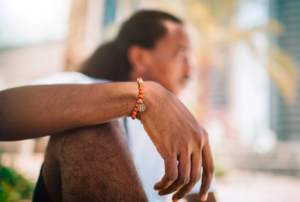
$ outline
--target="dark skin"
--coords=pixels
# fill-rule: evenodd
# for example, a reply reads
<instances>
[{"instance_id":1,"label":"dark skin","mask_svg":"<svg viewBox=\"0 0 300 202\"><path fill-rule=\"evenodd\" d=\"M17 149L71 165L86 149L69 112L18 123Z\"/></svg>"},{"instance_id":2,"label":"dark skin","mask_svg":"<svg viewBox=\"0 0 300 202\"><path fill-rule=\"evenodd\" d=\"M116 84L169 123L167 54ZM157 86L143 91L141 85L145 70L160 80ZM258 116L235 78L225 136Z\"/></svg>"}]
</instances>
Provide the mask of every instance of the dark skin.
<instances>
[{"instance_id":1,"label":"dark skin","mask_svg":"<svg viewBox=\"0 0 300 202\"><path fill-rule=\"evenodd\" d=\"M183 90L191 71L191 68L189 63L188 56L190 48L189 38L184 26L180 24L174 22L168 21L163 22L166 27L168 31L166 34L157 41L155 47L151 49L145 49L138 46L133 46L130 48L128 53L130 62L133 68L130 74L130 80L135 81L137 77L141 77L145 80L149 80L156 81L172 93L178 96L182 90Z\"/></svg>"},{"instance_id":2,"label":"dark skin","mask_svg":"<svg viewBox=\"0 0 300 202\"><path fill-rule=\"evenodd\" d=\"M188 39L183 27L177 23L165 22L169 32L157 42L157 46L152 50L147 50L137 47L132 47L129 52L129 57L133 67L131 78L139 76L146 78L145 80L153 80L157 82L145 81L145 96L144 101L147 107L146 111L137 115L143 125L145 130L165 162L165 174L161 181L156 184L154 188L159 191L160 196L174 192L173 201L177 201L187 195L201 177L201 169L203 165L202 185L197 199L207 200L210 185L213 175L214 167L207 133L203 127L199 125L193 116L188 110L172 93L178 94L182 89L189 72L188 62L185 55L188 48ZM29 86L5 90L0 92L0 141L20 140L40 137L55 134L59 134L74 128L95 125L108 122L120 118L130 116L137 100L136 82L124 82L120 83L92 84L88 85L57 85ZM171 44L176 38L180 45L173 45L168 49L166 44Z\"/></svg>"},{"instance_id":3,"label":"dark skin","mask_svg":"<svg viewBox=\"0 0 300 202\"><path fill-rule=\"evenodd\" d=\"M139 75L150 80L153 80L159 83L175 95L179 95L183 89L191 72L191 68L189 62L188 57L190 49L189 37L183 25L169 21L165 21L164 24L168 30L167 34L157 41L156 46L152 49L144 49L135 45L129 49L129 59L133 68L130 79L134 81L137 76ZM190 202L195 202L200 201L198 194L190 194L186 199ZM162 195L172 193L176 187L169 187L168 189L162 190L158 193ZM215 200L213 193L209 194L208 201L214 202Z\"/></svg>"}]
</instances>

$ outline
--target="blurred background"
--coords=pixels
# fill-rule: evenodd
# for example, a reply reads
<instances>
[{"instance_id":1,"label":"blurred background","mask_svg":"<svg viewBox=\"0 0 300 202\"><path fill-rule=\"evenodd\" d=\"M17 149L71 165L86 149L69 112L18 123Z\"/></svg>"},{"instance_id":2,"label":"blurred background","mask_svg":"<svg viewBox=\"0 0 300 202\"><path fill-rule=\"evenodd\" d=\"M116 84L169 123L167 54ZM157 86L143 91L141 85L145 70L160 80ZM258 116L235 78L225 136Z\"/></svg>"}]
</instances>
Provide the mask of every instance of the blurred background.
<instances>
[{"instance_id":1,"label":"blurred background","mask_svg":"<svg viewBox=\"0 0 300 202\"><path fill-rule=\"evenodd\" d=\"M114 38L121 23L134 12L140 9L157 9L166 11L184 20L188 28L192 40L194 72L189 85L181 95L181 99L208 131L216 167L216 197L219 202L280 202L285 201L300 202L300 84L298 78L300 65L300 0L42 0L0 0L0 90L27 84L39 78L58 71L76 71L80 66L100 44ZM0 202L30 200L33 188L38 176L48 138L15 142L0 142Z\"/></svg>"}]
</instances>

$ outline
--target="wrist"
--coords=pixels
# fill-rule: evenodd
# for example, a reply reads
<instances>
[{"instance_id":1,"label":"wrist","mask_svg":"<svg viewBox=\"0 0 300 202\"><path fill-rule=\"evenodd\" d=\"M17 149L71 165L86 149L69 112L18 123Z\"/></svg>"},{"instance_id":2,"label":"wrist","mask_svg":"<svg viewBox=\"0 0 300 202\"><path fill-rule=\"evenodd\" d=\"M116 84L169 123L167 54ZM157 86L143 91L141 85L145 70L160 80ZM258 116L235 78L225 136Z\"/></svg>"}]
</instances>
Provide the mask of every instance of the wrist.
<instances>
[{"instance_id":1,"label":"wrist","mask_svg":"<svg viewBox=\"0 0 300 202\"><path fill-rule=\"evenodd\" d=\"M127 117L131 116L132 110L134 108L137 98L138 100L138 95L137 86L136 82L117 82L112 84L115 86L113 88L116 93L116 99L111 100L112 102L117 101L118 105L118 109L120 109L121 115L120 113L121 117Z\"/></svg>"},{"instance_id":2,"label":"wrist","mask_svg":"<svg viewBox=\"0 0 300 202\"><path fill-rule=\"evenodd\" d=\"M128 88L129 88L127 93L129 93L126 95L127 105L126 103L127 108L126 112L125 117L130 117L132 113L132 111L135 107L136 103L139 98L137 83L135 82L128 82Z\"/></svg>"},{"instance_id":3,"label":"wrist","mask_svg":"<svg viewBox=\"0 0 300 202\"><path fill-rule=\"evenodd\" d=\"M163 98L161 97L166 96L166 91L161 85L156 82L152 81L144 81L145 88L142 90L144 91L143 98L143 103L146 107L146 110L142 112L138 112L135 117L140 120L143 123L145 119L149 118L150 117L154 114L155 114L154 110L157 110L154 108L157 108L156 103L158 103L162 102ZM126 97L127 103L127 109L125 114L124 115L125 117L132 116L133 111L136 107L137 102L140 98L139 97L139 90L138 86L136 82L127 82L127 86L123 85L121 86L127 88L131 88L122 92L127 93Z\"/></svg>"},{"instance_id":4,"label":"wrist","mask_svg":"<svg viewBox=\"0 0 300 202\"><path fill-rule=\"evenodd\" d=\"M143 101L146 107L146 109L144 112L140 112L137 114L137 118L143 123L144 120L152 116L155 105L157 99L159 99L157 95L159 95L160 89L163 87L159 84L153 81L145 81L144 84L145 82L144 96Z\"/></svg>"}]
</instances>

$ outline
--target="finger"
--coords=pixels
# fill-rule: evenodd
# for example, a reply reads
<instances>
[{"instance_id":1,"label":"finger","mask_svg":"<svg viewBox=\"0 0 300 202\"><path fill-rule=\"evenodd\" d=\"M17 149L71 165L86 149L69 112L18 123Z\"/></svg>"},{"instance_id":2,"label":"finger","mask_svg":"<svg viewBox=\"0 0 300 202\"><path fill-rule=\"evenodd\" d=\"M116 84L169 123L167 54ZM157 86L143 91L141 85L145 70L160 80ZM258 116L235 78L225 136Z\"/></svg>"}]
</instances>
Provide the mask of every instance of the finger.
<instances>
[{"instance_id":1,"label":"finger","mask_svg":"<svg viewBox=\"0 0 300 202\"><path fill-rule=\"evenodd\" d=\"M204 145L202 154L203 162L202 182L199 195L200 195L200 200L202 201L206 201L210 187L211 182L213 177L214 171L214 167L213 160L210 148L208 141L208 137L207 139L207 143Z\"/></svg>"},{"instance_id":2,"label":"finger","mask_svg":"<svg viewBox=\"0 0 300 202\"><path fill-rule=\"evenodd\" d=\"M159 191L159 195L166 195L174 192L178 190L185 185L189 183L190 179L191 163L191 155L187 153L180 154L178 167L179 172L179 176L177 180L173 183L166 189L162 190Z\"/></svg>"},{"instance_id":3,"label":"finger","mask_svg":"<svg viewBox=\"0 0 300 202\"><path fill-rule=\"evenodd\" d=\"M178 177L178 176L177 157L175 153L174 155L164 160L165 164L165 174L160 182L156 183L154 187L155 190L159 190L168 188Z\"/></svg>"},{"instance_id":4,"label":"finger","mask_svg":"<svg viewBox=\"0 0 300 202\"><path fill-rule=\"evenodd\" d=\"M175 201L176 201L184 197L192 190L195 185L199 180L201 176L201 170L202 164L201 153L199 152L192 154L191 165L191 171L190 182L179 190L179 191L174 194L172 200Z\"/></svg>"}]
</instances>

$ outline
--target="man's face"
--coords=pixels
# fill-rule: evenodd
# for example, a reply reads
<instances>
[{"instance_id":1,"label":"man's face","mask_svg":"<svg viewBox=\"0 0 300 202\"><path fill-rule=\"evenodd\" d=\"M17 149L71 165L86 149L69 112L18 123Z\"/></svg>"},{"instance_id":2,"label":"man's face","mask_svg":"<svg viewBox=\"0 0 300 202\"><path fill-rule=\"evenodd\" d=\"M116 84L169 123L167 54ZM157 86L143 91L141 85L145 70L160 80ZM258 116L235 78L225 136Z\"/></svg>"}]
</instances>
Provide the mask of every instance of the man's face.
<instances>
[{"instance_id":1,"label":"man's face","mask_svg":"<svg viewBox=\"0 0 300 202\"><path fill-rule=\"evenodd\" d=\"M190 49L189 40L188 36L185 29L183 25L170 21L165 21L164 24L168 31L163 37L158 40L154 48L150 50L148 50L147 57L145 66L147 66L147 79L156 81L166 88L168 90L176 95L178 95L181 91L185 85L190 73L190 68L188 58L188 53Z\"/></svg>"}]
</instances>

